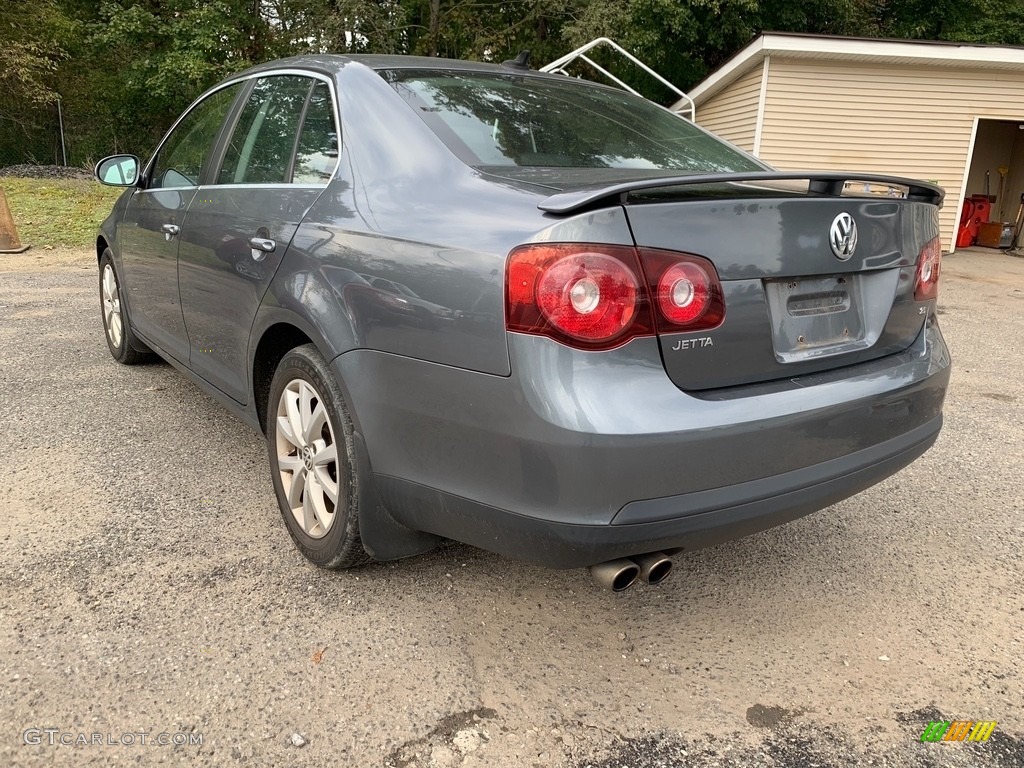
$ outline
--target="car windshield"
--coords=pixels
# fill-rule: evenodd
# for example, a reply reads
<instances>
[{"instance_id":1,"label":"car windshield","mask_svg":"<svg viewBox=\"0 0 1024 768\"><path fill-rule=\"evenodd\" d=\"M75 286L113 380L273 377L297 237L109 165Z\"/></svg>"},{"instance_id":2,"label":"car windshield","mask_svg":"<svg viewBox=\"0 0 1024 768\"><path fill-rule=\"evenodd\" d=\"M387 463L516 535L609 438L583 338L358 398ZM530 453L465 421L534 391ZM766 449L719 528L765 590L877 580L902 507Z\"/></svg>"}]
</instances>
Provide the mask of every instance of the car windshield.
<instances>
[{"instance_id":1,"label":"car windshield","mask_svg":"<svg viewBox=\"0 0 1024 768\"><path fill-rule=\"evenodd\" d=\"M622 91L568 79L560 80L510 74L401 70L383 74L449 148L471 166L504 166L673 170L698 173L762 170L763 165L681 118L644 99Z\"/></svg>"}]
</instances>

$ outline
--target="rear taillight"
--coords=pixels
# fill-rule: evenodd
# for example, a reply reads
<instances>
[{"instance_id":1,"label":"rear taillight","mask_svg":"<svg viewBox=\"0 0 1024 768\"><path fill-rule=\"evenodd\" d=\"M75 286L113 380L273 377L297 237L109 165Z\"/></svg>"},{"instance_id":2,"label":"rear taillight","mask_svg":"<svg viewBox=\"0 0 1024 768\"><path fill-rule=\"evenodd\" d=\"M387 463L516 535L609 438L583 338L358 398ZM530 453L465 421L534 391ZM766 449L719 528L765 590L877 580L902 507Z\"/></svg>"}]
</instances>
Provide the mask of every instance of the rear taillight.
<instances>
[{"instance_id":1,"label":"rear taillight","mask_svg":"<svg viewBox=\"0 0 1024 768\"><path fill-rule=\"evenodd\" d=\"M640 248L639 255L644 271L648 277L649 289L659 310L657 314L658 329L662 334L713 329L724 321L725 309L721 286L715 269L709 260L687 254L657 249Z\"/></svg>"},{"instance_id":2,"label":"rear taillight","mask_svg":"<svg viewBox=\"0 0 1024 768\"><path fill-rule=\"evenodd\" d=\"M656 329L662 333L702 330L718 326L725 316L721 288L714 266L704 259L668 251L599 244L561 243L524 245L513 249L508 258L506 281L506 322L507 330L547 336L571 346L592 350L612 349L637 336L652 336Z\"/></svg>"},{"instance_id":3,"label":"rear taillight","mask_svg":"<svg viewBox=\"0 0 1024 768\"><path fill-rule=\"evenodd\" d=\"M606 349L614 347L635 336L653 334L653 328L646 296L639 278L636 252L632 247L580 244L538 244L518 247L510 253L507 270L507 326L509 330L549 336L570 345L590 349Z\"/></svg>"},{"instance_id":4,"label":"rear taillight","mask_svg":"<svg viewBox=\"0 0 1024 768\"><path fill-rule=\"evenodd\" d=\"M939 237L935 237L923 246L919 254L915 280L915 301L925 301L937 298L941 264L941 242Z\"/></svg>"}]
</instances>

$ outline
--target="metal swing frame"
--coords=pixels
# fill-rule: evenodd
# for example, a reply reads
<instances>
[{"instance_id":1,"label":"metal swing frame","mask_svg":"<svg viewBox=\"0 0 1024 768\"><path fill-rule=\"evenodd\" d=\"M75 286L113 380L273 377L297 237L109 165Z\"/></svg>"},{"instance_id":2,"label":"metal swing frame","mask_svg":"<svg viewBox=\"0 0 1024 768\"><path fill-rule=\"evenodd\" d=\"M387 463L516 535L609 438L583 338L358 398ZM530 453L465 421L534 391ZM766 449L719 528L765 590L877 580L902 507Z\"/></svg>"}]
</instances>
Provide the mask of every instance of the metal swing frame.
<instances>
[{"instance_id":1,"label":"metal swing frame","mask_svg":"<svg viewBox=\"0 0 1024 768\"><path fill-rule=\"evenodd\" d=\"M582 61L622 88L638 96L642 95L585 54L598 46L605 45L643 70L678 95L682 104L672 111L692 121L696 120L696 105L688 95L642 61L609 38L599 37L540 68L541 72L571 75L565 68L577 59Z\"/></svg>"}]
</instances>

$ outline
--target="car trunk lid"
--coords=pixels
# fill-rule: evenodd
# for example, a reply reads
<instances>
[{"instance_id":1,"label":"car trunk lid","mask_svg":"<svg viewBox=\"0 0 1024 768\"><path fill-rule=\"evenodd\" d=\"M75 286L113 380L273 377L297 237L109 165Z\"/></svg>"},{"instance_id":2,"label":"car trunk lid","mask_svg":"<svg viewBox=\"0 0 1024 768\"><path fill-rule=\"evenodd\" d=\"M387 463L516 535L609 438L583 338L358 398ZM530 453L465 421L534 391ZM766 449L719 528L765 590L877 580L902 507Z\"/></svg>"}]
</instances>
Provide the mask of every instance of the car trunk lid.
<instances>
[{"instance_id":1,"label":"car trunk lid","mask_svg":"<svg viewBox=\"0 0 1024 768\"><path fill-rule=\"evenodd\" d=\"M591 189L555 195L541 204L542 209L573 211L606 204L613 198L624 206L637 247L674 251L702 257L714 264L721 282L726 309L723 322L712 330L658 335L667 375L683 390L704 390L798 376L857 363L902 351L912 344L926 321L926 303L914 301L915 273L919 252L938 232L937 211L943 195L937 187L888 177L856 178L856 195L844 175L748 174L743 178L717 176L700 180L648 180L638 184L618 184L615 191Z\"/></svg>"}]
</instances>

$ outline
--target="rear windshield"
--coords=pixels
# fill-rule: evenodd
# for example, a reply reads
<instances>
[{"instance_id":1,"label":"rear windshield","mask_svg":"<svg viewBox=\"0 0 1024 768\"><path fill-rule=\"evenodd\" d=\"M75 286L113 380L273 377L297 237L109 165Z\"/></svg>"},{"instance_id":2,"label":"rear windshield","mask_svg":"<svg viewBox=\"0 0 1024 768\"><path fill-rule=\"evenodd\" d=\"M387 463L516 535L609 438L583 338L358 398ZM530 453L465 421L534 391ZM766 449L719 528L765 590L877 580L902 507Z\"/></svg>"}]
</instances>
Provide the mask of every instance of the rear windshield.
<instances>
[{"instance_id":1,"label":"rear windshield","mask_svg":"<svg viewBox=\"0 0 1024 768\"><path fill-rule=\"evenodd\" d=\"M709 172L756 171L764 168L761 164L681 118L648 101L628 93L567 78L563 82L530 76L483 73L402 70L382 73L450 149L471 166L494 166L640 169Z\"/></svg>"}]
</instances>

